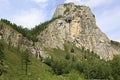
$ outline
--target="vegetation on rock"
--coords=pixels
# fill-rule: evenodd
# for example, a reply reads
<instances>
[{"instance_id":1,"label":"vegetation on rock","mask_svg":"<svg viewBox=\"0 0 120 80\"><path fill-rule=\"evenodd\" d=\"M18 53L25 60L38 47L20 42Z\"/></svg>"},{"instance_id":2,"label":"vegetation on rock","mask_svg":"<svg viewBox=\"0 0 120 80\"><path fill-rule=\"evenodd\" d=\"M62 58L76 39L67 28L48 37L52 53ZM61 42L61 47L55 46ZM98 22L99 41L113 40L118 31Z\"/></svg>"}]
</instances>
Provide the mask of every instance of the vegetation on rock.
<instances>
[{"instance_id":1,"label":"vegetation on rock","mask_svg":"<svg viewBox=\"0 0 120 80\"><path fill-rule=\"evenodd\" d=\"M120 55L118 55L114 56L113 60L105 61L106 60L101 60L99 56L93 51L90 51L90 50L83 47L81 49L71 44L73 42L67 42L67 39L64 43L64 50L62 50L58 48L49 48L49 46L46 48L44 48L45 52L51 56L45 59L41 61L44 61L42 62L38 59L35 58L28 50L22 51L21 52L19 48L16 48L11 45L6 44L3 40L0 40L0 80L77 80L92 79L96 79L115 80L119 80L120 78ZM23 28L22 26L18 26L15 24L5 19L1 19L0 24L1 22L0 26L1 26L5 27L1 24L3 24L7 25L16 31L22 34L22 36L27 38L28 40L32 40L33 42L37 42L38 40L37 36L48 27L50 23L51 23L57 19L61 18L63 16L58 16L58 17L51 19L51 20L44 23L38 25L31 29ZM83 34L90 32L92 32L91 34L93 34L93 32L94 31L100 31L98 30L90 30L93 28L91 27L90 27L87 29L91 31L84 30L81 35L84 35L82 38L78 40L76 38L76 42L80 40L85 41L82 43L87 45L89 43L84 43L86 42L92 41L92 37L91 35L89 40L89 34L88 37L83 37L87 35L85 35ZM97 45L93 46L96 47L102 51L101 46L98 47L99 42L100 44L104 44L104 41L100 40L97 39L99 39L99 35L95 35L97 36L93 38L93 40ZM111 45L118 49L119 47L120 49L120 43L119 43L115 41L111 41ZM70 8L66 8L64 14L70 11ZM101 38L105 37L106 41L110 42L109 41L105 35ZM102 45L105 47L109 47L109 45L105 41L106 46ZM53 35L51 39L54 43L54 37ZM88 41L86 40L81 40L84 38L88 38ZM72 21L68 19L68 23L70 23ZM107 51L113 48L107 49L105 51L109 52ZM68 4L64 4L65 8L67 5ZM88 25L80 25L83 26L90 26ZM81 22L81 24L85 23L86 22ZM80 11L81 9L78 5L79 9ZM67 25L63 25L65 29L65 27ZM108 54L106 52L107 56L108 58ZM94 32L95 33L100 33L98 32ZM63 36L60 37L63 39ZM34 48L37 46L33 46ZM57 32L56 30L55 34ZM95 42L94 39L95 40L97 41ZM52 45L51 43L50 47ZM46 42L48 39L47 37L47 39ZM27 47L30 48L32 47Z\"/></svg>"},{"instance_id":2,"label":"vegetation on rock","mask_svg":"<svg viewBox=\"0 0 120 80\"><path fill-rule=\"evenodd\" d=\"M74 47L75 52L74 54L70 53L71 47L73 47L68 44L65 44L65 50L56 49L50 50L48 48L48 52L51 53L52 57L53 58L49 58L45 59L44 63L51 67L54 73L54 74L58 75L62 75L71 73L73 70L79 73L78 74L78 75L82 75L85 79L103 79L118 80L120 77L120 72L119 74L120 70L119 72L120 65L118 64L120 64L118 60L120 60L120 55L116 55L113 60L109 61L105 61L100 59L93 51L91 52L88 50L83 49L85 48L79 49L76 47ZM75 59L74 57L75 60L72 59L74 55ZM59 56L59 60L58 58Z\"/></svg>"},{"instance_id":3,"label":"vegetation on rock","mask_svg":"<svg viewBox=\"0 0 120 80\"><path fill-rule=\"evenodd\" d=\"M111 44L116 46L119 47L120 47L120 43L116 41L111 40Z\"/></svg>"},{"instance_id":4,"label":"vegetation on rock","mask_svg":"<svg viewBox=\"0 0 120 80\"><path fill-rule=\"evenodd\" d=\"M40 31L41 32L47 28L49 24L57 19L61 18L63 16L59 16L50 20L40 24L31 29L31 30L27 28L23 28L22 26L19 26L14 23L12 23L9 21L5 19L1 19L1 22L5 23L5 24L10 26L11 27L15 30L19 32L20 33L29 40L33 40L31 41L36 42L38 41L37 37L39 33L40 35Z\"/></svg>"},{"instance_id":5,"label":"vegetation on rock","mask_svg":"<svg viewBox=\"0 0 120 80\"><path fill-rule=\"evenodd\" d=\"M33 79L52 80L58 80L62 79L71 80L74 78L74 80L83 80L83 78L86 79L103 79L118 80L120 77L120 56L118 55L114 57L112 61L108 61L100 60L98 56L92 51L87 50L83 47L80 49L76 47L69 43L69 45L66 41L64 48L65 46L65 50L55 49L46 49L46 50L51 56L51 58L48 58L44 60L44 63L40 62L41 61L36 59L32 56L29 60L28 52L29 53L28 51L23 52L23 53L18 49L13 47L13 46L5 44L2 40L0 43L1 44L0 49L0 58L2 63L3 61L5 65L1 68L0 69L1 71L4 67L4 71L5 69L6 73L2 73L2 74L0 77L0 79L6 80L7 79L17 79L15 80L24 79ZM120 46L116 43L118 42L111 42L117 46ZM24 29L20 29L22 33L23 31L24 33ZM24 70L21 69L21 66L18 65L22 65L22 66ZM25 55L21 57L22 54L24 54ZM23 66L27 66L28 67L23 67ZM2 66L3 63L0 64ZM5 60L4 58L5 56ZM60 76L61 74L61 78ZM26 74L28 75L25 75Z\"/></svg>"},{"instance_id":6,"label":"vegetation on rock","mask_svg":"<svg viewBox=\"0 0 120 80\"><path fill-rule=\"evenodd\" d=\"M67 80L74 79L72 78L76 77L78 78L73 80L77 80L79 77L79 80L83 80L83 78L82 77L78 75L76 71L74 73L73 71L68 74L59 76L54 74L53 71L53 69L40 61L40 60L35 58L34 56L30 54L30 63L29 63L30 65L28 67L27 76L26 74L24 70L25 70L25 67L22 71L21 66L22 61L21 58L22 53L23 52L19 51L19 49L12 46L5 44L2 40L0 43L1 45L2 43L4 50L2 50L4 54L5 59L4 60L4 68L5 72L2 72L4 73L0 76L0 80L63 80L63 79ZM73 74L76 76L71 76ZM26 57L25 60L27 59ZM25 52L26 54L26 51Z\"/></svg>"},{"instance_id":7,"label":"vegetation on rock","mask_svg":"<svg viewBox=\"0 0 120 80\"><path fill-rule=\"evenodd\" d=\"M0 76L3 74L4 70L4 66L5 64L4 65L5 56L3 51L4 49L2 42L1 44L1 39L0 42Z\"/></svg>"}]
</instances>

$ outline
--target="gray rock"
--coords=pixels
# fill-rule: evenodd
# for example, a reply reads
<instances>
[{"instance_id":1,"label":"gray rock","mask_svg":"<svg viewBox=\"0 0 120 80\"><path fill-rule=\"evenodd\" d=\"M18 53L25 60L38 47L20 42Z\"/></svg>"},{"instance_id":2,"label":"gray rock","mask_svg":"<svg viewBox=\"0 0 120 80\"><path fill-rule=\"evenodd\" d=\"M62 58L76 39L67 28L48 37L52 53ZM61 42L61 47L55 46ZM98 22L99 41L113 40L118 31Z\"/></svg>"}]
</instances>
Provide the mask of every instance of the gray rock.
<instances>
[{"instance_id":1,"label":"gray rock","mask_svg":"<svg viewBox=\"0 0 120 80\"><path fill-rule=\"evenodd\" d=\"M57 48L64 49L64 42L65 40L68 41L81 48L82 46L91 51L93 51L99 55L101 59L109 60L112 59L114 54L119 53L110 45L110 41L106 35L97 27L95 17L93 13L91 11L89 7L85 6L77 6L72 3L68 3L70 4L63 5L59 5L57 8L53 17L57 17L58 15L62 15L63 17L61 18L56 20L48 25L48 28L41 33L40 34L38 37L39 39L39 43L42 43L42 46L47 47L53 48ZM66 9L69 9L68 12L65 13Z\"/></svg>"},{"instance_id":2,"label":"gray rock","mask_svg":"<svg viewBox=\"0 0 120 80\"><path fill-rule=\"evenodd\" d=\"M60 14L62 17L55 20L48 25L48 27L37 36L38 38L38 42L35 42L33 47L33 42L28 40L19 33L11 28L8 28L4 26L6 25L0 24L0 39L2 38L6 43L15 47L18 47L23 50L26 49L27 49L35 56L43 61L44 58L50 57L49 54L46 53L44 49L44 47L49 48L58 48L64 50L64 45L65 41L67 41L80 48L85 47L85 49L90 49L88 50L93 51L98 55L99 55L101 59L110 60L112 59L114 54L118 54L118 51L120 51L120 49L115 49L111 46L110 41L106 35L97 27L96 23L95 16L91 11L89 7L85 6L77 6L72 3L67 4L61 5L60 5L57 7L55 12L53 18L58 17Z\"/></svg>"},{"instance_id":3,"label":"gray rock","mask_svg":"<svg viewBox=\"0 0 120 80\"><path fill-rule=\"evenodd\" d=\"M57 6L56 10L54 14L53 18L60 16L60 15L63 16L65 9L64 5L60 4L62 5Z\"/></svg>"}]
</instances>

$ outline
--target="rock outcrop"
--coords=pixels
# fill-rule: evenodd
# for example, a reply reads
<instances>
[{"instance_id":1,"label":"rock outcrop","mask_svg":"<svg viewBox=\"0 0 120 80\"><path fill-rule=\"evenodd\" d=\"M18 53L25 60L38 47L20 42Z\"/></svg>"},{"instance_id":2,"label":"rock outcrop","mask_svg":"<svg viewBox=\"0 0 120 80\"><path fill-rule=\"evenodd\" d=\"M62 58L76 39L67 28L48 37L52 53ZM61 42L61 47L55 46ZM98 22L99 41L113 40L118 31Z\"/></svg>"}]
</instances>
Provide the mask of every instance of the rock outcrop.
<instances>
[{"instance_id":1,"label":"rock outcrop","mask_svg":"<svg viewBox=\"0 0 120 80\"><path fill-rule=\"evenodd\" d=\"M49 24L47 28L37 37L39 37L39 41L40 45L46 47L57 48L64 49L64 41L68 41L80 48L83 47L90 50L91 51L93 51L99 55L101 59L109 60L112 59L114 54L117 54L117 51L110 45L110 41L106 35L97 27L96 23L95 16L91 11L89 7L85 6L77 6L72 3L68 3L70 4L66 4L60 5L58 6L53 17L53 18L55 17L62 16L62 18L60 18Z\"/></svg>"},{"instance_id":2,"label":"rock outcrop","mask_svg":"<svg viewBox=\"0 0 120 80\"><path fill-rule=\"evenodd\" d=\"M85 47L85 49L90 49L88 50L93 51L98 55L99 55L101 59L110 60L112 59L114 54L118 54L118 51L114 49L111 45L110 41L106 35L97 27L96 23L95 16L91 11L89 7L85 6L79 6L72 4L74 3L68 3L70 4L65 4L59 5L56 9L55 13L53 16L53 18L60 16L63 16L55 20L48 25L47 24L47 28L38 35L38 42L35 42L33 46L33 42L28 40L19 33L13 29L11 28L7 28L5 24L1 24L0 22L0 39L4 38L3 39L6 43L11 45L15 47L19 47L25 49L27 48L28 49L38 58L45 58L50 56L45 52L44 47L51 48L58 48L64 50L64 45L65 41L67 41L79 48Z\"/></svg>"},{"instance_id":3,"label":"rock outcrop","mask_svg":"<svg viewBox=\"0 0 120 80\"><path fill-rule=\"evenodd\" d=\"M30 41L26 38L20 33L19 33L13 29L11 29L13 28L9 26L4 23L1 23L0 21L0 39L3 39L4 42L9 45L20 49L21 51L25 51L23 50L27 49L32 53L33 53L34 56L40 59L48 57L48 55L44 52L46 51L43 51L42 47L38 47L37 45L34 46L32 41Z\"/></svg>"}]
</instances>

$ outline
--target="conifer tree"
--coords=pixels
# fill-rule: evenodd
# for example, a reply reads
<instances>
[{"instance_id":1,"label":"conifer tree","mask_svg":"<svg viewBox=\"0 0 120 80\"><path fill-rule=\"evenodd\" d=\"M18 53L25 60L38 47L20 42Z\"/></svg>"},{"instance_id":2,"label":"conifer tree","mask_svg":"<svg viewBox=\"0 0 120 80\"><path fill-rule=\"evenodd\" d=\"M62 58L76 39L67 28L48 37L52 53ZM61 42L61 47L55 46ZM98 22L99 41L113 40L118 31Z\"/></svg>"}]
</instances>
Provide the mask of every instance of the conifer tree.
<instances>
[{"instance_id":1,"label":"conifer tree","mask_svg":"<svg viewBox=\"0 0 120 80\"><path fill-rule=\"evenodd\" d=\"M21 62L22 66L22 70L26 70L25 71L26 76L28 72L28 66L30 62L30 58L29 51L26 49L23 53L22 51Z\"/></svg>"},{"instance_id":2,"label":"conifer tree","mask_svg":"<svg viewBox=\"0 0 120 80\"><path fill-rule=\"evenodd\" d=\"M0 41L0 75L2 75L4 70L4 54L3 49L4 51L3 45Z\"/></svg>"}]
</instances>

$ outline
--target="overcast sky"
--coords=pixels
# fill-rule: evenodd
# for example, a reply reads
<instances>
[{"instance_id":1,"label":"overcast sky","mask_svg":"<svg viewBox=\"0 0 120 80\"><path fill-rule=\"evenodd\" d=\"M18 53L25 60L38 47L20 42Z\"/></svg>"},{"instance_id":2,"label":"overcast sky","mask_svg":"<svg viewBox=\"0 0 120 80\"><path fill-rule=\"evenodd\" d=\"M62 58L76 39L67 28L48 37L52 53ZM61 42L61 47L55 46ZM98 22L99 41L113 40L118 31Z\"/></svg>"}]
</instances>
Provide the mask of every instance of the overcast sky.
<instances>
[{"instance_id":1,"label":"overcast sky","mask_svg":"<svg viewBox=\"0 0 120 80\"><path fill-rule=\"evenodd\" d=\"M70 2L73 2L78 5L85 5L90 7L92 11L95 15L96 16L96 20L97 24L102 31L107 34L107 35L110 39L120 41L120 19L119 21L120 15L120 0L0 0L0 18L4 18L10 20L12 22L16 23L17 25L21 25L25 27L31 28L38 24L47 20L51 19L51 18L54 13L55 9L58 4L62 4Z\"/></svg>"}]
</instances>

